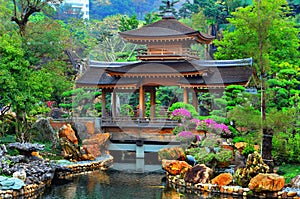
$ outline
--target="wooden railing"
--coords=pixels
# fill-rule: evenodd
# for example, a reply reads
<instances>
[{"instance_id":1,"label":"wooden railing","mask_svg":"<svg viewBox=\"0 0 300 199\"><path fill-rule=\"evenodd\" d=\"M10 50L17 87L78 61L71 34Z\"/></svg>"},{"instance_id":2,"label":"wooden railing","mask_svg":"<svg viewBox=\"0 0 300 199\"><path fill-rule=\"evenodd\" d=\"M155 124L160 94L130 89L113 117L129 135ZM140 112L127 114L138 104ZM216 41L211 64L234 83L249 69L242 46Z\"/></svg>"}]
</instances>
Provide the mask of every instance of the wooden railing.
<instances>
[{"instance_id":1,"label":"wooden railing","mask_svg":"<svg viewBox=\"0 0 300 199\"><path fill-rule=\"evenodd\" d=\"M144 49L139 49L137 52L137 56L142 57L160 56L174 56L191 57L197 57L199 56L197 51L195 51L189 48L183 48L171 50L169 49L159 48L155 49L153 48L148 50Z\"/></svg>"},{"instance_id":2,"label":"wooden railing","mask_svg":"<svg viewBox=\"0 0 300 199\"><path fill-rule=\"evenodd\" d=\"M103 127L118 127L116 126L125 127L141 127L158 128L165 127L174 128L177 124L178 126L178 122L167 118L159 118L151 119L145 118L125 117L113 117L115 118L110 117L108 118L100 118L100 126Z\"/></svg>"}]
</instances>

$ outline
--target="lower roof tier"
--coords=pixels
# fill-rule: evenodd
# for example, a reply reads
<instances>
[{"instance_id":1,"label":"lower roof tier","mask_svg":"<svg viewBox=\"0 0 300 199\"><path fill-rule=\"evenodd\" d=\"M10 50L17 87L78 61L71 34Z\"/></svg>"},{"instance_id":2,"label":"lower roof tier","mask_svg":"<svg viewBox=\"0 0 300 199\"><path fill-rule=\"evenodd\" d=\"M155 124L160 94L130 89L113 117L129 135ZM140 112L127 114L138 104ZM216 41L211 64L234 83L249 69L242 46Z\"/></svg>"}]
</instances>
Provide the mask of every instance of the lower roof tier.
<instances>
[{"instance_id":1,"label":"lower roof tier","mask_svg":"<svg viewBox=\"0 0 300 199\"><path fill-rule=\"evenodd\" d=\"M247 59L231 60L203 60L164 62L130 62L120 63L98 62L91 62L90 66L86 72L82 76L77 79L76 84L79 87L97 87L103 89L108 88L112 89L116 88L123 89L137 89L140 85L149 86L177 86L195 88L218 88L233 84L247 85L253 72L252 65L252 58Z\"/></svg>"}]
</instances>

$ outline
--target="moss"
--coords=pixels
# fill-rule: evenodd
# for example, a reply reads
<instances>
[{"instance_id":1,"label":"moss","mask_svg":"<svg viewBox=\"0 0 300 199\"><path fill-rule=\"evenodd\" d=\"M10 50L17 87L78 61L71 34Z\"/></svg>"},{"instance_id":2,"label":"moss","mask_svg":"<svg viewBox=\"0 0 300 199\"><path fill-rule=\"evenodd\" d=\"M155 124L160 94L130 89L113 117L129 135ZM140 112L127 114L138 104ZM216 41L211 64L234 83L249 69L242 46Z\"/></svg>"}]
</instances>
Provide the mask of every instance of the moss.
<instances>
[{"instance_id":1,"label":"moss","mask_svg":"<svg viewBox=\"0 0 300 199\"><path fill-rule=\"evenodd\" d=\"M278 174L283 176L285 179L286 183L290 183L291 179L295 177L300 174L300 169L299 164L284 164L280 166L278 171L277 172Z\"/></svg>"}]
</instances>

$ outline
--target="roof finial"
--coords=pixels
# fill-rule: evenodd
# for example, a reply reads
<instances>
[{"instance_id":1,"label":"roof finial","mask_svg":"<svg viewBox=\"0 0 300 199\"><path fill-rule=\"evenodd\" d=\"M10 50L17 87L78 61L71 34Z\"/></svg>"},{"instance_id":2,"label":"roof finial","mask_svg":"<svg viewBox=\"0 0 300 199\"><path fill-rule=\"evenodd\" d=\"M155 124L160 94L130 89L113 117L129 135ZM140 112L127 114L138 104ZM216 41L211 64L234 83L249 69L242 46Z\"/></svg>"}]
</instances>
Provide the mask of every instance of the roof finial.
<instances>
[{"instance_id":1,"label":"roof finial","mask_svg":"<svg viewBox=\"0 0 300 199\"><path fill-rule=\"evenodd\" d=\"M172 8L171 7L170 1L167 1L167 5L166 8L168 9Z\"/></svg>"},{"instance_id":2,"label":"roof finial","mask_svg":"<svg viewBox=\"0 0 300 199\"><path fill-rule=\"evenodd\" d=\"M172 7L174 3L178 3L176 2L172 2L172 3L169 1L164 1L162 2L166 4L166 6L165 11L163 17L161 18L166 19L171 18L171 19L175 18L174 14L173 14L172 10L171 6Z\"/></svg>"}]
</instances>

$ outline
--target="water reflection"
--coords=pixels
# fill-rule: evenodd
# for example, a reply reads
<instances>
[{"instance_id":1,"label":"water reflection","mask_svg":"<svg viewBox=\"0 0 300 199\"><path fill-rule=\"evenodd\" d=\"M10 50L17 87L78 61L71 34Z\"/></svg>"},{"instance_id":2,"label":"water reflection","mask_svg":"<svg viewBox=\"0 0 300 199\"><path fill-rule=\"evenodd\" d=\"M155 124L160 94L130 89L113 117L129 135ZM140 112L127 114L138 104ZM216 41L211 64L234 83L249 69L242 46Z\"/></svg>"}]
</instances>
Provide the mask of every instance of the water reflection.
<instances>
[{"instance_id":1,"label":"water reflection","mask_svg":"<svg viewBox=\"0 0 300 199\"><path fill-rule=\"evenodd\" d=\"M91 173L82 175L75 177L68 183L61 185L52 185L50 189L46 190L45 194L39 198L48 199L60 199L64 198L69 199L110 199L114 198L119 199L175 199L184 198L189 199L204 198L194 193L190 194L186 193L179 193L174 189L170 187L166 187L163 181L165 176L164 172L155 172L139 174L137 173L125 173L120 171L110 170L108 171L95 171ZM206 198L221 198L217 196L207 196Z\"/></svg>"}]
</instances>

